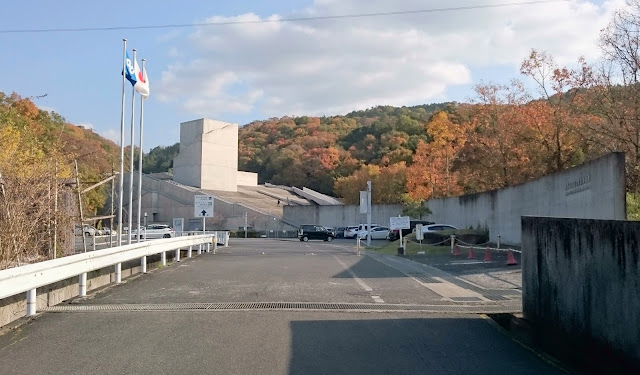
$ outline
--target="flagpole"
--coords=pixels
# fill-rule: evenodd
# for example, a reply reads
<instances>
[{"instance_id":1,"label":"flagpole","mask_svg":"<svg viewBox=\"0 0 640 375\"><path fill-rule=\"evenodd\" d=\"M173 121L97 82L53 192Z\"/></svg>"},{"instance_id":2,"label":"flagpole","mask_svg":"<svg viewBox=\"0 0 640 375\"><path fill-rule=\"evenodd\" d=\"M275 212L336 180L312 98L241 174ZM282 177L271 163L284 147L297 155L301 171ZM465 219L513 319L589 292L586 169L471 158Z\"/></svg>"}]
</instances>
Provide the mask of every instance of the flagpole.
<instances>
[{"instance_id":1,"label":"flagpole","mask_svg":"<svg viewBox=\"0 0 640 375\"><path fill-rule=\"evenodd\" d=\"M132 87L132 96L131 119L131 125L130 129L131 139L130 166L129 200L128 208L129 206L128 225L129 229L127 239L128 239L127 243L130 244L132 243L132 238L131 234L132 230L132 224L133 212L132 207L133 189L134 167L134 148L135 117L134 111L135 109L135 87ZM135 64L136 60L136 49L133 49L133 57L132 64Z\"/></svg>"},{"instance_id":2,"label":"flagpole","mask_svg":"<svg viewBox=\"0 0 640 375\"><path fill-rule=\"evenodd\" d=\"M141 207L142 185L143 148L143 130L144 108L144 102L145 98L140 94L140 121L139 144L139 153L138 188L138 196L137 219L137 228L140 228L141 218ZM142 73L146 82L145 71L145 59L142 59ZM140 242L141 233L139 229L137 232L137 242Z\"/></svg>"},{"instance_id":3,"label":"flagpole","mask_svg":"<svg viewBox=\"0 0 640 375\"><path fill-rule=\"evenodd\" d=\"M118 219L117 234L118 246L122 245L122 230L123 194L123 187L124 165L124 132L125 110L125 84L126 54L126 49L127 39L123 39L123 59L122 82L122 97L121 118L120 151L120 169L119 180L119 192Z\"/></svg>"}]
</instances>

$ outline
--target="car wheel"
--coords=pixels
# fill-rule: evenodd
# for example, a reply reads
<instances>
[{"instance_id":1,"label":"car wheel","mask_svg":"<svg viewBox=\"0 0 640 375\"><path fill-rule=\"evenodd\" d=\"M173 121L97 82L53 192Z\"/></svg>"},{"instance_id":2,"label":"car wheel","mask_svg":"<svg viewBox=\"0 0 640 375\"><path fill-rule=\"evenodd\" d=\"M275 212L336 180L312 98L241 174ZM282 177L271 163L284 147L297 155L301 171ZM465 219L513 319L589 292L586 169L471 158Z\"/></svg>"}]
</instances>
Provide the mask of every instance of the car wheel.
<instances>
[{"instance_id":1,"label":"car wheel","mask_svg":"<svg viewBox=\"0 0 640 375\"><path fill-rule=\"evenodd\" d=\"M303 236L302 239L303 240L301 241L308 242L309 238L307 236Z\"/></svg>"},{"instance_id":2,"label":"car wheel","mask_svg":"<svg viewBox=\"0 0 640 375\"><path fill-rule=\"evenodd\" d=\"M170 234L165 234L164 233L163 238L170 238L171 237Z\"/></svg>"},{"instance_id":3,"label":"car wheel","mask_svg":"<svg viewBox=\"0 0 640 375\"><path fill-rule=\"evenodd\" d=\"M327 239L328 242L331 242L333 239L332 235L331 237L330 235Z\"/></svg>"}]
</instances>

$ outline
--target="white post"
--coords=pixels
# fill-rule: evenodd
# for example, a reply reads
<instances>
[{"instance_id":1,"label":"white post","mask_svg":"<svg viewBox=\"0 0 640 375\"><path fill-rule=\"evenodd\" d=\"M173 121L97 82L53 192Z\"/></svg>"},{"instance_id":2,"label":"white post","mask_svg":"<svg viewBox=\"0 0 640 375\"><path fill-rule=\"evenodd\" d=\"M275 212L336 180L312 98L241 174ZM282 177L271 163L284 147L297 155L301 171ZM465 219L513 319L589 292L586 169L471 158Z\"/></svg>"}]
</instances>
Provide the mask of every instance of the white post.
<instances>
[{"instance_id":1,"label":"white post","mask_svg":"<svg viewBox=\"0 0 640 375\"><path fill-rule=\"evenodd\" d=\"M141 259L141 272L143 273L147 273L147 256L143 256ZM137 236L139 240L139 238L141 237Z\"/></svg>"},{"instance_id":2,"label":"white post","mask_svg":"<svg viewBox=\"0 0 640 375\"><path fill-rule=\"evenodd\" d=\"M115 283L121 283L121 263L117 263L115 266Z\"/></svg>"},{"instance_id":3,"label":"white post","mask_svg":"<svg viewBox=\"0 0 640 375\"><path fill-rule=\"evenodd\" d=\"M372 186L371 185L371 181L367 181L367 246L370 246L371 240L371 218L372 214L371 212L372 208L371 197Z\"/></svg>"},{"instance_id":4,"label":"white post","mask_svg":"<svg viewBox=\"0 0 640 375\"><path fill-rule=\"evenodd\" d=\"M166 266L167 265L166 256L166 252L162 252L161 255L161 264L162 266Z\"/></svg>"},{"instance_id":5,"label":"white post","mask_svg":"<svg viewBox=\"0 0 640 375\"><path fill-rule=\"evenodd\" d=\"M360 252L361 240L359 236L356 236L357 240L357 255L360 256Z\"/></svg>"},{"instance_id":6,"label":"white post","mask_svg":"<svg viewBox=\"0 0 640 375\"><path fill-rule=\"evenodd\" d=\"M137 242L141 241L140 225L141 223L141 206L142 184L143 149L143 130L144 108L144 102L145 98L140 94L140 123L139 146L139 151L138 192L137 219ZM145 59L142 59L142 75L145 71ZM133 139L132 141L132 150L133 148Z\"/></svg>"},{"instance_id":7,"label":"white post","mask_svg":"<svg viewBox=\"0 0 640 375\"><path fill-rule=\"evenodd\" d=\"M501 243L501 237L499 234L497 237L497 248L500 249Z\"/></svg>"},{"instance_id":8,"label":"white post","mask_svg":"<svg viewBox=\"0 0 640 375\"><path fill-rule=\"evenodd\" d=\"M450 235L451 254L455 253L454 252L455 240L455 235Z\"/></svg>"},{"instance_id":9,"label":"white post","mask_svg":"<svg viewBox=\"0 0 640 375\"><path fill-rule=\"evenodd\" d=\"M28 316L32 316L36 314L36 289L32 289L27 291L27 298L26 315Z\"/></svg>"},{"instance_id":10,"label":"white post","mask_svg":"<svg viewBox=\"0 0 640 375\"><path fill-rule=\"evenodd\" d=\"M134 154L135 136L134 138L135 132L135 89L136 88L132 87L132 95L131 118L130 133L131 137L130 164L129 198L128 207L128 224L127 243L130 244L132 243L132 236L131 234L133 226L133 210L132 206L133 202L133 189L134 167ZM136 49L133 49L133 59L132 63L135 67L136 57ZM140 228L136 231L139 232Z\"/></svg>"},{"instance_id":11,"label":"white post","mask_svg":"<svg viewBox=\"0 0 640 375\"><path fill-rule=\"evenodd\" d=\"M229 232L225 232L224 235L225 235L224 246L224 247L228 247L229 245L230 234Z\"/></svg>"},{"instance_id":12,"label":"white post","mask_svg":"<svg viewBox=\"0 0 640 375\"><path fill-rule=\"evenodd\" d=\"M192 246L189 246L187 253L187 258L192 258Z\"/></svg>"},{"instance_id":13,"label":"white post","mask_svg":"<svg viewBox=\"0 0 640 375\"><path fill-rule=\"evenodd\" d=\"M198 247L197 254L200 255L202 254L202 244L199 244Z\"/></svg>"},{"instance_id":14,"label":"white post","mask_svg":"<svg viewBox=\"0 0 640 375\"><path fill-rule=\"evenodd\" d=\"M95 233L93 237L92 235L92 250L95 251L96 249L96 235Z\"/></svg>"},{"instance_id":15,"label":"white post","mask_svg":"<svg viewBox=\"0 0 640 375\"><path fill-rule=\"evenodd\" d=\"M176 262L180 262L180 248L179 248L175 250L175 260Z\"/></svg>"},{"instance_id":16,"label":"white post","mask_svg":"<svg viewBox=\"0 0 640 375\"><path fill-rule=\"evenodd\" d=\"M213 244L213 253L216 254L217 246L217 237L215 234L213 238L212 236Z\"/></svg>"},{"instance_id":17,"label":"white post","mask_svg":"<svg viewBox=\"0 0 640 375\"><path fill-rule=\"evenodd\" d=\"M244 215L244 236L246 240L247 237L247 212L245 212Z\"/></svg>"},{"instance_id":18,"label":"white post","mask_svg":"<svg viewBox=\"0 0 640 375\"><path fill-rule=\"evenodd\" d=\"M125 118L125 82L126 80L124 70L129 68L126 65L126 39L123 39L123 63L122 86L122 99L120 137L120 166L118 180L119 178L119 197L118 215L117 238L118 247L122 242L122 228L123 220L122 216L123 212L123 187L124 165L124 152L125 130L124 126Z\"/></svg>"},{"instance_id":19,"label":"white post","mask_svg":"<svg viewBox=\"0 0 640 375\"><path fill-rule=\"evenodd\" d=\"M401 228L397 230L399 230L399 234L400 246L402 249L402 255L406 255L406 251L405 242L403 242L403 232L402 228Z\"/></svg>"},{"instance_id":20,"label":"white post","mask_svg":"<svg viewBox=\"0 0 640 375\"><path fill-rule=\"evenodd\" d=\"M79 275L79 296L84 297L86 296L87 290L87 273L83 273Z\"/></svg>"}]
</instances>

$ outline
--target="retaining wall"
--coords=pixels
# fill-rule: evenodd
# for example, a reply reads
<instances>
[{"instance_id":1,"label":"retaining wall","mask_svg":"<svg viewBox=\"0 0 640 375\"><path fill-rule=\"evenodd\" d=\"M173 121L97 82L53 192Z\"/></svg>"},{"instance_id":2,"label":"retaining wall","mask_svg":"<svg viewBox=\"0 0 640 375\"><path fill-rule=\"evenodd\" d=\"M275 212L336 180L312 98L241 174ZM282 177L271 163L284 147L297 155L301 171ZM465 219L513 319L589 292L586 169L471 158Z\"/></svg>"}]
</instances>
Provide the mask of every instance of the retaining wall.
<instances>
[{"instance_id":1,"label":"retaining wall","mask_svg":"<svg viewBox=\"0 0 640 375\"><path fill-rule=\"evenodd\" d=\"M367 222L367 214L360 214L360 205L340 205L322 206L314 205L312 206L284 206L284 219L290 222L302 224L313 224L322 225L328 227L351 226ZM385 204L383 205L372 205L372 223L384 226L389 226L390 217L402 214L402 205L398 204Z\"/></svg>"},{"instance_id":2,"label":"retaining wall","mask_svg":"<svg viewBox=\"0 0 640 375\"><path fill-rule=\"evenodd\" d=\"M575 356L577 361L594 361L604 363L604 372L617 373L640 373L640 222L557 218L522 217L522 230L523 313L525 319L533 325L538 340L550 345L553 350L565 351L561 356Z\"/></svg>"},{"instance_id":3,"label":"retaining wall","mask_svg":"<svg viewBox=\"0 0 640 375\"><path fill-rule=\"evenodd\" d=\"M472 226L476 229L480 227L488 229L491 241L496 241L499 234L503 243L512 244L521 244L521 216L543 216L625 220L626 213L624 153L612 153L582 165L556 173L519 185L481 193L456 197L430 200L426 203L433 213L426 219L434 222L451 224L463 228Z\"/></svg>"}]
</instances>

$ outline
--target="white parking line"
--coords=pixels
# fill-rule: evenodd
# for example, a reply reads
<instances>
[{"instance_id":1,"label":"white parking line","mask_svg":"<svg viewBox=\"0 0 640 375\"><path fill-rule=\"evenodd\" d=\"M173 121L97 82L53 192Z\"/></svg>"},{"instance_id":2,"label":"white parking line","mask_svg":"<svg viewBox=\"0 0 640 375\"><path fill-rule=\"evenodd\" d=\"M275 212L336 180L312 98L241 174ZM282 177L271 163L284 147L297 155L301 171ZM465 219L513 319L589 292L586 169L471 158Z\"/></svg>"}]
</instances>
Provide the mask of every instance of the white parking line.
<instances>
[{"instance_id":1,"label":"white parking line","mask_svg":"<svg viewBox=\"0 0 640 375\"><path fill-rule=\"evenodd\" d=\"M332 255L336 260L351 276L366 292L371 292L374 290L369 286L361 279L341 260L336 256ZM384 303L384 300L378 295L371 295L372 299L377 303Z\"/></svg>"}]
</instances>

